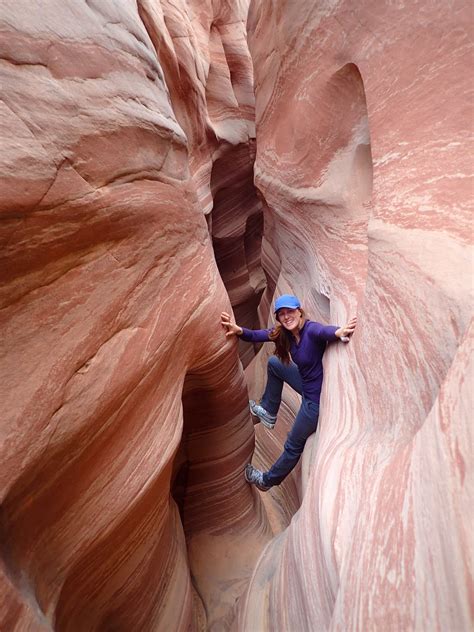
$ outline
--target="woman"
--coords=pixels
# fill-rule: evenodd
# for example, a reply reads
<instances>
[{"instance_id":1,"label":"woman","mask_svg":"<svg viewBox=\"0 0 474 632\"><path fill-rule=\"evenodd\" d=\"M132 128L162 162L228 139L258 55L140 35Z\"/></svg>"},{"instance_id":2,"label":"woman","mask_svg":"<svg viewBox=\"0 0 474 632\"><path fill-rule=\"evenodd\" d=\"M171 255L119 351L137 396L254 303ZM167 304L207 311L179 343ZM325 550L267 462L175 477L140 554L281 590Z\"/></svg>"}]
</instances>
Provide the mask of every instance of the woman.
<instances>
[{"instance_id":1,"label":"woman","mask_svg":"<svg viewBox=\"0 0 474 632\"><path fill-rule=\"evenodd\" d=\"M281 400L283 386L285 382L302 396L302 402L294 423L285 443L283 453L267 472L263 472L248 464L245 469L245 479L262 491L268 491L272 486L280 484L296 465L303 451L307 438L316 431L319 414L319 403L323 377L322 357L328 342L339 340L347 341L357 325L354 317L345 327L327 326L306 319L299 299L292 295L282 295L275 302L275 314L277 323L273 329L251 330L238 326L225 311L221 315L222 325L227 329L226 336L238 336L243 340L249 342L266 342L271 341L275 343L275 354L269 358L267 368L267 383L260 404L250 400L250 411L268 428L274 428Z\"/></svg>"}]
</instances>

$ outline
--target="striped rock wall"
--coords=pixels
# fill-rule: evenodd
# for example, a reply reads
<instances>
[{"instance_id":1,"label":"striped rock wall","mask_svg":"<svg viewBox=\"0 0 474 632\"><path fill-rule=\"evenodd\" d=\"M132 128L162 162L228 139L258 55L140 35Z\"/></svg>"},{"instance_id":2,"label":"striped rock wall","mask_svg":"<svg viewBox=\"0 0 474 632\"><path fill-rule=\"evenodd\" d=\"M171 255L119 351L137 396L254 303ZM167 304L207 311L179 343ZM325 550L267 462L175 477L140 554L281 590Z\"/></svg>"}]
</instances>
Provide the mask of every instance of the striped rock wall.
<instances>
[{"instance_id":1,"label":"striped rock wall","mask_svg":"<svg viewBox=\"0 0 474 632\"><path fill-rule=\"evenodd\" d=\"M379 3L253 1L247 22L248 0L207 1L7 0L0 6L1 265L0 628L9 632L48 630L240 631L309 630L469 630L473 625L472 550L472 257L467 164L469 127L470 17L466 2ZM269 322L274 293L298 292L312 318L335 324L356 313L360 323L351 344L328 348L319 430L308 442L301 465L279 488L261 495L242 482L242 469L254 449L254 434L247 410L247 393L258 398L263 387L268 347L256 356L251 345L242 346L239 364L237 345L223 340L218 314L233 305L238 322L245 325ZM278 454L299 402L287 391L275 432L257 426L255 462L267 466Z\"/></svg>"},{"instance_id":2,"label":"striped rock wall","mask_svg":"<svg viewBox=\"0 0 474 632\"><path fill-rule=\"evenodd\" d=\"M239 612L239 630L438 631L466 632L472 629L474 616L473 567L473 503L472 230L472 179L467 156L472 154L472 103L469 99L472 58L472 16L468 2L344 2L291 3L277 0L271 3L252 3L248 26L255 76L257 148L255 178L266 204L262 262L278 291L298 292L310 315L325 322L342 323L356 313L359 325L350 345L332 345L325 356L325 377L318 434L307 445L300 476L287 483L286 491L271 492L282 507L291 484L305 497L289 528L265 549ZM277 447L267 431L260 429L258 457L263 464L275 457ZM279 423L291 422L291 399ZM261 374L262 365L248 367L256 376Z\"/></svg>"},{"instance_id":3,"label":"striped rock wall","mask_svg":"<svg viewBox=\"0 0 474 632\"><path fill-rule=\"evenodd\" d=\"M245 31L248 3L69 0L40 2L5 1L0 8L1 242L1 399L2 403L0 489L1 508L0 627L4 632L31 630L199 630L226 625L271 532L257 495L243 482L242 469L251 456L254 440L244 379L235 343L226 342L220 325L220 311L231 307L215 261L213 238L219 263L225 268L226 244L248 255L230 289L247 318L255 318L255 302L263 288L258 254L261 235L261 204L254 194L252 169L255 147L252 71ZM232 201L220 192L230 185Z\"/></svg>"}]
</instances>

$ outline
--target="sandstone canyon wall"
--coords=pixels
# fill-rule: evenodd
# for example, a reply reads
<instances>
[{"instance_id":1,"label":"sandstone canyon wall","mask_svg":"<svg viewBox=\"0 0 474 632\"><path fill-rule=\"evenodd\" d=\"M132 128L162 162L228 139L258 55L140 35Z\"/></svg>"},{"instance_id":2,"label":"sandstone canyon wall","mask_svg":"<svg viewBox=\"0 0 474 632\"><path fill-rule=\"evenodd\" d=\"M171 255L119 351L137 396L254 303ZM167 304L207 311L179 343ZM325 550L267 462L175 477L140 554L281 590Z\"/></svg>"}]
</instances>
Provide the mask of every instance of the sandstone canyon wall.
<instances>
[{"instance_id":1,"label":"sandstone canyon wall","mask_svg":"<svg viewBox=\"0 0 474 632\"><path fill-rule=\"evenodd\" d=\"M446 630L463 632L472 629L474 612L473 571L472 384L472 179L467 156L472 154L472 105L470 98L472 51L472 15L467 2L338 2L296 3L277 1L251 4L248 29L255 76L257 147L255 181L266 202L262 261L278 291L296 291L313 317L335 323L357 314L359 325L350 345L331 345L325 356L326 373L319 429L305 452L302 471L303 501L289 528L265 549L240 610L239 630ZM274 456L271 440L263 436L256 452L263 463ZM258 376L262 370L259 356L250 368Z\"/></svg>"},{"instance_id":2,"label":"sandstone canyon wall","mask_svg":"<svg viewBox=\"0 0 474 632\"><path fill-rule=\"evenodd\" d=\"M253 1L247 23L247 0L5 1L0 8L1 318L0 629L9 631L64 630L164 631L449 630L464 632L472 626L472 414L471 241L466 165L470 60L466 32L470 15L464 2L379 3ZM281 487L261 496L242 482L242 470L255 447L246 394L260 396L268 348L255 355L250 344L241 349L246 379L234 344L223 341L218 314L231 303L240 324L267 323L274 293L289 290L299 293L313 318L339 323L355 312L360 322L352 343L329 348L319 430L308 442L301 466ZM255 462L267 465L278 453L299 400L288 391L274 434L258 426Z\"/></svg>"},{"instance_id":3,"label":"sandstone canyon wall","mask_svg":"<svg viewBox=\"0 0 474 632\"><path fill-rule=\"evenodd\" d=\"M241 473L252 452L254 439L242 369L233 343L226 343L219 322L220 311L231 306L216 265L212 240L224 268L228 241L247 257L232 285L233 300L249 318L263 287L258 255L261 230L261 207L253 189L254 124L252 72L245 31L248 3L65 0L36 3L14 0L2 3L0 48L1 114L1 397L2 401L0 623L1 630L176 630L222 628L246 585L261 548L272 535L256 494L244 483ZM233 190L228 199L219 192L228 186Z\"/></svg>"}]
</instances>

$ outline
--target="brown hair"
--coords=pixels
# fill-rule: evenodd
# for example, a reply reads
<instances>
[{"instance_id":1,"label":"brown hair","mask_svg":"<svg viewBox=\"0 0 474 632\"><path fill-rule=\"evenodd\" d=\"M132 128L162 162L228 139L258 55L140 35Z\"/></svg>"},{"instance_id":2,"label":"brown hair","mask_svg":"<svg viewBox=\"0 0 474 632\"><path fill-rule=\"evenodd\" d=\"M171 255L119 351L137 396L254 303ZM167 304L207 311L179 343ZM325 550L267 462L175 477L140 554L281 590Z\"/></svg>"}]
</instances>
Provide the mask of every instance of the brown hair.
<instances>
[{"instance_id":1,"label":"brown hair","mask_svg":"<svg viewBox=\"0 0 474 632\"><path fill-rule=\"evenodd\" d=\"M278 321L278 317L276 317L277 321L274 328L269 335L270 340L275 343L275 349L274 354L285 364L290 364L290 353L291 335L289 331L284 328L282 324ZM303 319L303 322L305 319L305 312L300 308L298 308Z\"/></svg>"}]
</instances>

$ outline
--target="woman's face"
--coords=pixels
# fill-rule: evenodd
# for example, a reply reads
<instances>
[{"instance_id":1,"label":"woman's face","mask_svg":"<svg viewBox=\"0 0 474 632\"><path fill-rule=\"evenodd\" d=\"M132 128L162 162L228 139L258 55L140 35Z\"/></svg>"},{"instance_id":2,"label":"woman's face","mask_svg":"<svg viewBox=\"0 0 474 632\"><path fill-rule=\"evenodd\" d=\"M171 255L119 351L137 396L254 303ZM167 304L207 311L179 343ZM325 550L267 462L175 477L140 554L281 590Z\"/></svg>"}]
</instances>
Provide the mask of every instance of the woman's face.
<instances>
[{"instance_id":1,"label":"woman's face","mask_svg":"<svg viewBox=\"0 0 474 632\"><path fill-rule=\"evenodd\" d=\"M301 318L301 313L299 309L281 308L277 314L277 318L284 328L292 332L298 330L300 326Z\"/></svg>"}]
</instances>

